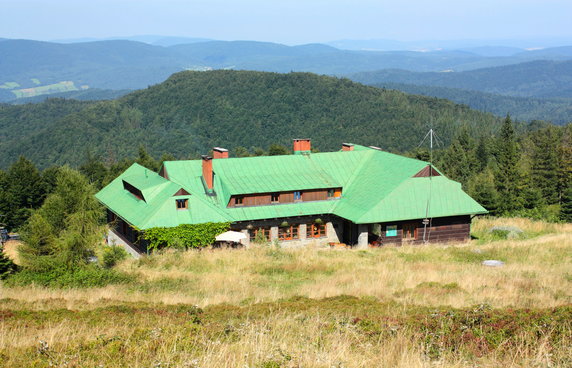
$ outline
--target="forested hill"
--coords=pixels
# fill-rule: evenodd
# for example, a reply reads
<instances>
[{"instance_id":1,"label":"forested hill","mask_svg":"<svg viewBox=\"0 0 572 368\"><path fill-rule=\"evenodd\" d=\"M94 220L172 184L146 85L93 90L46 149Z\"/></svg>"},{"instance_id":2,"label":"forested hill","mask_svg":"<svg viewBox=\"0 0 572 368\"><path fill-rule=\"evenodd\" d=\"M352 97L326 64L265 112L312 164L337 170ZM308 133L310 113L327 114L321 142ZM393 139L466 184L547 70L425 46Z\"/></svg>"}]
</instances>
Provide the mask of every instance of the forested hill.
<instances>
[{"instance_id":1,"label":"forested hill","mask_svg":"<svg viewBox=\"0 0 572 368\"><path fill-rule=\"evenodd\" d=\"M24 155L43 167L67 163L76 165L83 161L88 150L110 161L135 155L139 146L143 145L155 156L170 152L178 158L195 157L216 145L234 149L239 146L249 147L265 147L274 142L290 147L292 138L313 138L313 146L320 150L338 150L342 142L354 142L366 145L375 145L391 151L404 151L417 147L432 123L443 141L447 144L460 126L465 125L477 136L489 133L498 127L498 118L446 100L405 94L401 92L365 86L348 80L305 73L284 74L240 71L214 71L209 72L181 72L173 75L165 82L130 94L117 100L86 103L58 100L34 105L4 106L0 111L0 131L7 132L0 141L0 167L6 167L20 155ZM61 110L60 114L45 114L47 107Z\"/></svg>"},{"instance_id":2,"label":"forested hill","mask_svg":"<svg viewBox=\"0 0 572 368\"><path fill-rule=\"evenodd\" d=\"M373 85L380 88L393 89L408 93L447 99L460 104L465 104L476 110L493 113L498 116L503 117L509 114L513 118L522 121L529 121L538 120L549 121L555 124L562 125L572 122L572 98L555 98L549 99L525 97L518 97L487 93L478 91L455 88L386 82Z\"/></svg>"},{"instance_id":3,"label":"forested hill","mask_svg":"<svg viewBox=\"0 0 572 368\"><path fill-rule=\"evenodd\" d=\"M556 61L540 60L513 65L493 67L460 72L413 72L404 70L388 69L370 72L357 73L349 76L352 80L371 85L387 82L457 88L512 96L544 98L572 98L572 61Z\"/></svg>"}]
</instances>

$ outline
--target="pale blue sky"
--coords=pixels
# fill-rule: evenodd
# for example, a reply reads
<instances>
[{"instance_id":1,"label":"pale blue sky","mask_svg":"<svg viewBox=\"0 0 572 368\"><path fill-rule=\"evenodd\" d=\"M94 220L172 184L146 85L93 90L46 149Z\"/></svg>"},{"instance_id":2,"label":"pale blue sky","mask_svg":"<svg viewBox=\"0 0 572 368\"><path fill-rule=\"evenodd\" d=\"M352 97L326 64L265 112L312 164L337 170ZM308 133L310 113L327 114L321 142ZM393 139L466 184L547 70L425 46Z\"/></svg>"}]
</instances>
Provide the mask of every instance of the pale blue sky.
<instances>
[{"instance_id":1,"label":"pale blue sky","mask_svg":"<svg viewBox=\"0 0 572 368\"><path fill-rule=\"evenodd\" d=\"M210 38L226 40L256 40L296 44L344 39L446 40L463 39L490 39L560 37L572 37L572 0L404 0L398 1L374 0L291 0L287 1L255 0L228 1L220 0L91 0L0 0L0 37L50 40L68 38L126 36L149 34Z\"/></svg>"}]
</instances>

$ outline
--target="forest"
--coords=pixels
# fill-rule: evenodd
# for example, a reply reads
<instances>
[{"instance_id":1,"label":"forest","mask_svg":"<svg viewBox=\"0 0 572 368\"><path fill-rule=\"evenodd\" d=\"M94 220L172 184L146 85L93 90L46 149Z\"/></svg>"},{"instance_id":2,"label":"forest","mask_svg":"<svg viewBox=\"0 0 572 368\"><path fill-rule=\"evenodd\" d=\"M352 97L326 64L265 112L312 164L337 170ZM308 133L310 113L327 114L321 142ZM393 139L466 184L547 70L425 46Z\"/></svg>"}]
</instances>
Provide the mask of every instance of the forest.
<instances>
[{"instance_id":1,"label":"forest","mask_svg":"<svg viewBox=\"0 0 572 368\"><path fill-rule=\"evenodd\" d=\"M466 191L494 215L501 216L519 216L555 222L561 221L572 222L572 124L563 127L555 126L542 127L534 131L517 133L511 120L507 115L497 134L473 138L466 127L462 127L455 133L450 145L444 146L441 141L431 156L427 145L407 151L406 155L427 161L432 159L435 166L448 177L461 183ZM40 170L31 160L21 156L4 171L0 170L0 222L4 222L10 230L17 230L26 224L32 213L43 205L45 199L53 192L62 171L76 171L66 166L53 165ZM99 190L135 162L157 172L163 161L176 159L174 155L166 153L159 157L152 157L141 144L136 155L111 162L100 154L89 152L84 160L77 166L77 174L83 177L95 190ZM231 151L231 157L292 154L291 148L278 143L252 148L236 145Z\"/></svg>"},{"instance_id":2,"label":"forest","mask_svg":"<svg viewBox=\"0 0 572 368\"><path fill-rule=\"evenodd\" d=\"M278 74L274 73L223 70L207 72L182 72L173 75L165 82L110 101L89 102L55 99L38 104L14 105L0 105L0 168L6 168L20 155L26 156L42 169L55 164L77 166L85 159L88 151L96 152L109 161L136 156L139 145L143 145L155 157L168 153L179 159L199 156L216 145L231 149L241 146L251 149L268 146L273 143L290 146L292 138L308 137L313 139L313 146L324 151L337 149L342 141L378 146L390 152L404 152L417 146L430 127L437 129L445 144L449 144L460 126L466 126L473 137L497 133L502 119L443 99L411 95L396 91L366 86L348 80L306 73ZM514 126L519 132L529 129L528 125L519 123Z\"/></svg>"}]
</instances>

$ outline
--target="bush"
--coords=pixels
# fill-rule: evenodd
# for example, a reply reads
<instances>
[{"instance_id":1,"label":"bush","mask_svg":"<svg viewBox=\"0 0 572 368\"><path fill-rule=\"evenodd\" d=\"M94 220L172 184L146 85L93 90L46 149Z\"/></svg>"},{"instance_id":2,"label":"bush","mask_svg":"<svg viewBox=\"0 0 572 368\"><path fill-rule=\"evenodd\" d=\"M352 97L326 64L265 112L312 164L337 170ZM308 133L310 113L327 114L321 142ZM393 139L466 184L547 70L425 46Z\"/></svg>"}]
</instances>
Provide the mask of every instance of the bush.
<instances>
[{"instance_id":1,"label":"bush","mask_svg":"<svg viewBox=\"0 0 572 368\"><path fill-rule=\"evenodd\" d=\"M216 235L226 231L230 228L230 223L204 223L200 224L185 224L174 227L157 227L145 230L143 236L149 243L148 250L156 250L164 248L186 249L193 248L201 248L214 244Z\"/></svg>"},{"instance_id":2,"label":"bush","mask_svg":"<svg viewBox=\"0 0 572 368\"><path fill-rule=\"evenodd\" d=\"M108 269L113 267L119 262L127 258L128 254L125 249L120 246L114 245L104 247L102 254L102 263L103 267Z\"/></svg>"},{"instance_id":3,"label":"bush","mask_svg":"<svg viewBox=\"0 0 572 368\"><path fill-rule=\"evenodd\" d=\"M89 265L84 267L69 270L65 268L56 268L49 271L41 272L37 272L26 269L11 275L5 280L5 285L10 287L32 285L55 288L78 288L101 287L111 284L118 284L132 282L134 277L112 270L104 269L93 265Z\"/></svg>"},{"instance_id":4,"label":"bush","mask_svg":"<svg viewBox=\"0 0 572 368\"><path fill-rule=\"evenodd\" d=\"M16 264L13 263L11 259L7 257L1 249L0 250L0 280L4 279L14 272L16 272L17 268Z\"/></svg>"}]
</instances>

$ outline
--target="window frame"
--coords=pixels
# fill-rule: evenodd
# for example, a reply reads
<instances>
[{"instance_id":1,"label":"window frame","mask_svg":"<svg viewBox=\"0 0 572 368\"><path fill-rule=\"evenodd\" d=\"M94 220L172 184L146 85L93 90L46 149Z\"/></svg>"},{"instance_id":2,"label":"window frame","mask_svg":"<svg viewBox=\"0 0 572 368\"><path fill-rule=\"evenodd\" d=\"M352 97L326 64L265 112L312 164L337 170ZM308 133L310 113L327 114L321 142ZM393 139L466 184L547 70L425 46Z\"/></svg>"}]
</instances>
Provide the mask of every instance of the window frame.
<instances>
[{"instance_id":1,"label":"window frame","mask_svg":"<svg viewBox=\"0 0 572 368\"><path fill-rule=\"evenodd\" d=\"M176 203L176 209L179 210L184 210L188 209L188 199L186 198L175 199ZM182 203L183 205L181 206L180 204Z\"/></svg>"},{"instance_id":2,"label":"window frame","mask_svg":"<svg viewBox=\"0 0 572 368\"><path fill-rule=\"evenodd\" d=\"M278 237L279 241L299 240L300 238L299 224L294 224L287 226L283 227L283 226L278 227ZM287 233L285 232L288 231Z\"/></svg>"},{"instance_id":3,"label":"window frame","mask_svg":"<svg viewBox=\"0 0 572 368\"><path fill-rule=\"evenodd\" d=\"M294 191L293 194L293 200L294 202L298 201L302 201L303 196L302 198L303 192L301 191Z\"/></svg>"},{"instance_id":4,"label":"window frame","mask_svg":"<svg viewBox=\"0 0 572 368\"><path fill-rule=\"evenodd\" d=\"M327 237L327 227L325 223L319 224L313 223L309 223L311 224L307 224L306 235L307 238L320 238Z\"/></svg>"},{"instance_id":5,"label":"window frame","mask_svg":"<svg viewBox=\"0 0 572 368\"><path fill-rule=\"evenodd\" d=\"M270 203L272 204L276 204L280 203L280 193L276 192L277 193L271 193L270 198Z\"/></svg>"},{"instance_id":6,"label":"window frame","mask_svg":"<svg viewBox=\"0 0 572 368\"><path fill-rule=\"evenodd\" d=\"M246 196L240 195L234 197L234 205L237 206L243 206L244 204L244 197Z\"/></svg>"},{"instance_id":7,"label":"window frame","mask_svg":"<svg viewBox=\"0 0 572 368\"><path fill-rule=\"evenodd\" d=\"M262 231L267 242L270 242L271 234L271 228L269 227L255 227L257 228L250 229L248 230L250 241L250 242L254 242L258 233L258 232Z\"/></svg>"}]
</instances>

